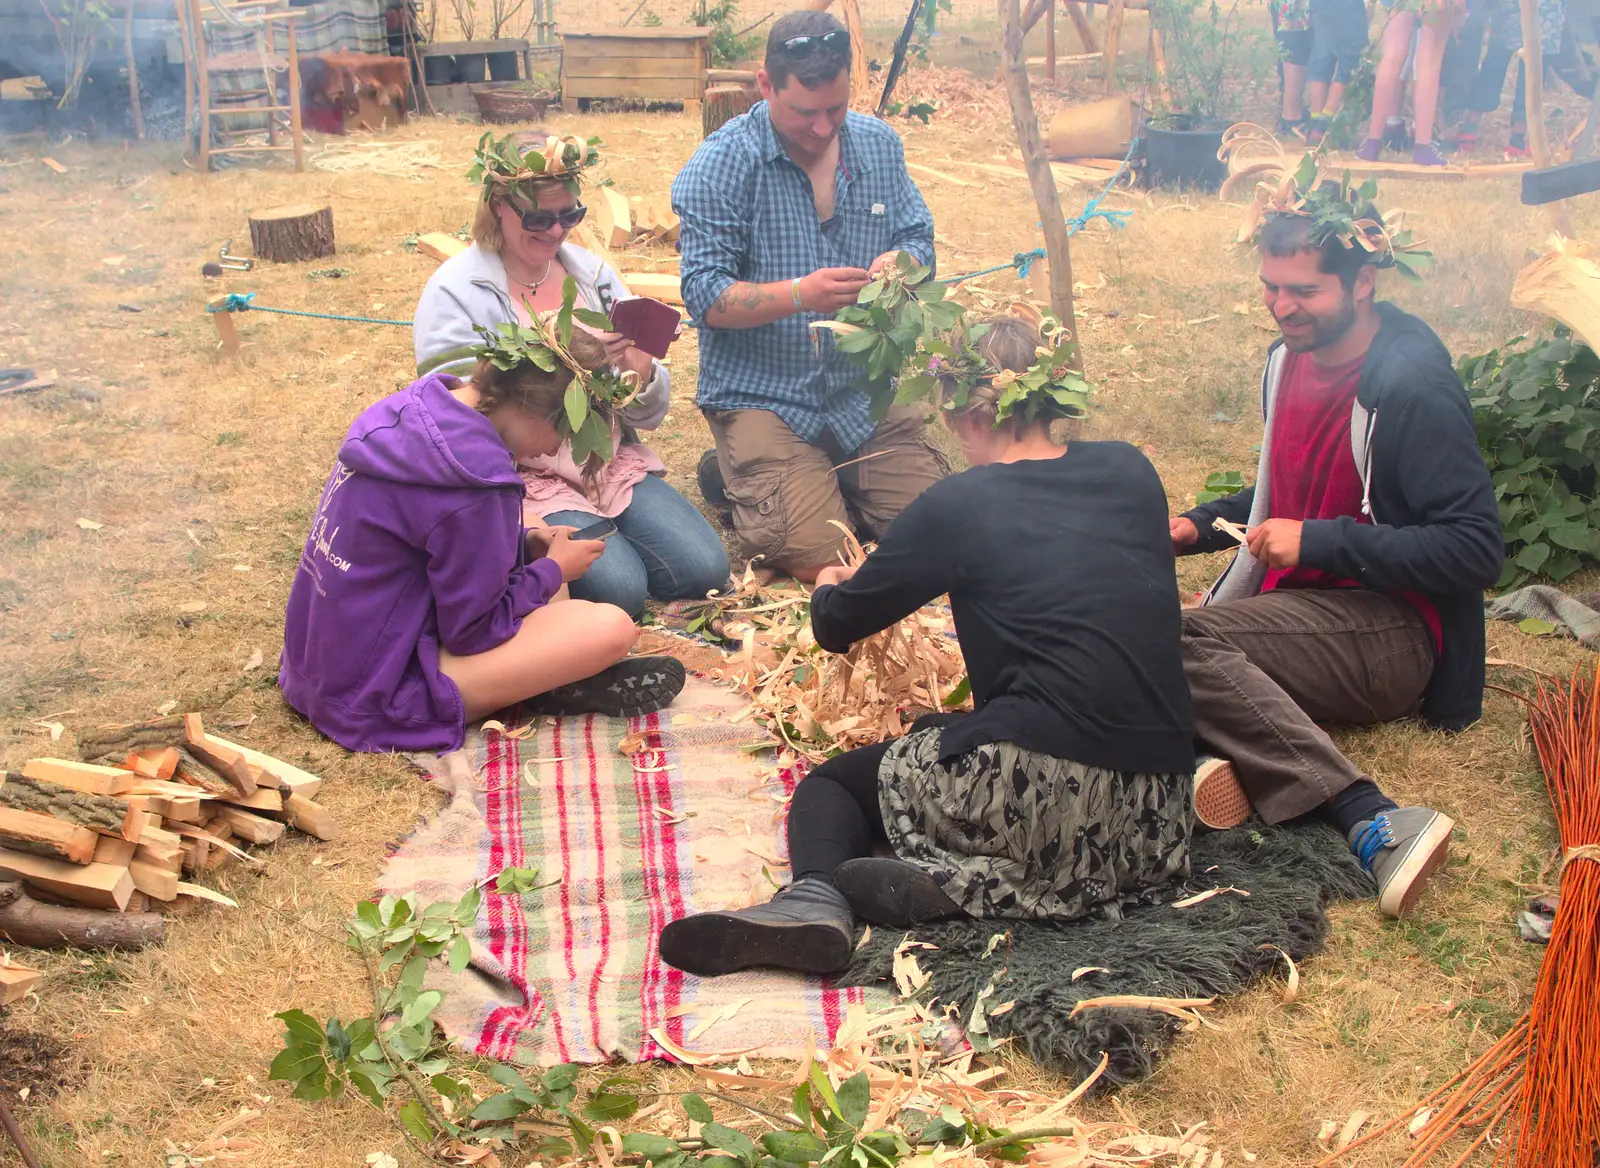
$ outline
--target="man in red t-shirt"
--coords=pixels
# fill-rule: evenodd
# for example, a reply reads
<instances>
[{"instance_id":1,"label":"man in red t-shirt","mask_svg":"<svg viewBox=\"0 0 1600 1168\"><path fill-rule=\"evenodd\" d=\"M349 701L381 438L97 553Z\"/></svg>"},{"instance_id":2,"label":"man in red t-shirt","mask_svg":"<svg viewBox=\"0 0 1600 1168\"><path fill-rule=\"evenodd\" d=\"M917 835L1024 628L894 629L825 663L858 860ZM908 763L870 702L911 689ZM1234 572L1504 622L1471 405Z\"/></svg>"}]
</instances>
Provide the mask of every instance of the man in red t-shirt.
<instances>
[{"instance_id":1,"label":"man in red t-shirt","mask_svg":"<svg viewBox=\"0 0 1600 1168\"><path fill-rule=\"evenodd\" d=\"M1411 908L1427 877L1445 858L1454 821L1429 807L1399 807L1337 749L1319 723L1370 724L1418 714L1434 726L1460 731L1481 715L1484 645L1482 592L1498 578L1503 556L1501 524L1487 471L1478 451L1470 406L1442 343L1423 322L1374 297L1377 269L1393 259L1380 228L1373 249L1350 245L1303 213L1270 214L1258 239L1264 300L1282 330L1263 375L1264 432L1255 486L1172 519L1171 535L1177 554L1222 550L1235 541L1213 525L1219 518L1246 527L1246 540L1202 607L1185 612L1183 648L1199 740L1222 757L1197 771L1197 815L1208 826L1233 826L1254 809L1271 823L1317 811L1340 829L1378 883L1380 912L1396 917ZM1381 222L1374 207L1350 216Z\"/></svg>"}]
</instances>

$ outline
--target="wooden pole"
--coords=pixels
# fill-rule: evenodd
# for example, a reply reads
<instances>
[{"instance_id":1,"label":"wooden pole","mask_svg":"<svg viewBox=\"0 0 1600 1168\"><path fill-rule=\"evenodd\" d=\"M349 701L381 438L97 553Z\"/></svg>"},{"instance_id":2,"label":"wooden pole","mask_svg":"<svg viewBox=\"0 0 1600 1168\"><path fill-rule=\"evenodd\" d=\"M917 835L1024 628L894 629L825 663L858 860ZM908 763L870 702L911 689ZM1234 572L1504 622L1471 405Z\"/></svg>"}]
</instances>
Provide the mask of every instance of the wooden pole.
<instances>
[{"instance_id":1,"label":"wooden pole","mask_svg":"<svg viewBox=\"0 0 1600 1168\"><path fill-rule=\"evenodd\" d=\"M300 173L304 171L302 113L301 104L301 80L299 72L295 18L287 20L288 81L292 148L295 172ZM270 114L269 121L276 120Z\"/></svg>"},{"instance_id":2,"label":"wooden pole","mask_svg":"<svg viewBox=\"0 0 1600 1168\"><path fill-rule=\"evenodd\" d=\"M1091 24L1079 0L1063 0L1068 15L1073 24L1085 53L1098 53L1099 49Z\"/></svg>"},{"instance_id":3,"label":"wooden pole","mask_svg":"<svg viewBox=\"0 0 1600 1168\"><path fill-rule=\"evenodd\" d=\"M850 107L860 112L869 112L873 111L872 89L859 0L840 0L840 14L848 32L851 50L851 66Z\"/></svg>"},{"instance_id":4,"label":"wooden pole","mask_svg":"<svg viewBox=\"0 0 1600 1168\"><path fill-rule=\"evenodd\" d=\"M1167 66L1160 29L1156 23L1152 13L1149 46L1154 75L1157 81L1159 99L1164 108L1171 109L1173 102L1168 82Z\"/></svg>"},{"instance_id":5,"label":"wooden pole","mask_svg":"<svg viewBox=\"0 0 1600 1168\"><path fill-rule=\"evenodd\" d=\"M1116 72L1120 48L1120 39L1125 9L1124 0L1110 0L1106 27L1104 51L1105 87L1104 92L1109 95L1115 92L1117 83Z\"/></svg>"},{"instance_id":6,"label":"wooden pole","mask_svg":"<svg viewBox=\"0 0 1600 1168\"><path fill-rule=\"evenodd\" d=\"M1523 43L1521 54L1525 69L1525 94L1528 124L1527 140L1535 167L1542 169L1553 165L1553 160L1543 116L1543 71L1542 50L1538 14L1538 0L1521 0L1520 8ZM1554 229L1566 238L1573 238L1573 228L1570 212L1563 201L1548 205Z\"/></svg>"},{"instance_id":7,"label":"wooden pole","mask_svg":"<svg viewBox=\"0 0 1600 1168\"><path fill-rule=\"evenodd\" d=\"M130 90L131 115L137 138L142 140L146 137L139 91L139 80L133 45L133 25L135 6L132 0L128 0L124 25L124 43Z\"/></svg>"},{"instance_id":8,"label":"wooden pole","mask_svg":"<svg viewBox=\"0 0 1600 1168\"><path fill-rule=\"evenodd\" d=\"M1076 343L1077 336L1073 304L1070 249L1063 208L1042 140L1026 67L1023 24L1019 0L997 0L1002 34L1001 71L1011 109L1013 123L1044 232L1052 310ZM1076 353L1077 366L1082 369L1082 355L1080 347Z\"/></svg>"},{"instance_id":9,"label":"wooden pole","mask_svg":"<svg viewBox=\"0 0 1600 1168\"><path fill-rule=\"evenodd\" d=\"M1047 79L1053 83L1056 79L1056 4L1051 0L1048 9L1046 19L1046 41Z\"/></svg>"}]
</instances>

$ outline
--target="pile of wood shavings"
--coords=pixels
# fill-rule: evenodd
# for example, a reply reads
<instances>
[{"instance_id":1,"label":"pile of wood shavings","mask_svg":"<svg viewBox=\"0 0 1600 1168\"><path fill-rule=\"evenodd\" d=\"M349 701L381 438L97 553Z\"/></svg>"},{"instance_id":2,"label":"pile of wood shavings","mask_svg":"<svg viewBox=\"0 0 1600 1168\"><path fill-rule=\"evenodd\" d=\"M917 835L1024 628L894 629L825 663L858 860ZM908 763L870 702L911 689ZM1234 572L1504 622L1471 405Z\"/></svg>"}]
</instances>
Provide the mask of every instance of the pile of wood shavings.
<instances>
[{"instance_id":1,"label":"pile of wood shavings","mask_svg":"<svg viewBox=\"0 0 1600 1168\"><path fill-rule=\"evenodd\" d=\"M960 1029L937 1007L903 999L890 1008L871 1011L861 1003L849 1005L830 1052L819 1060L835 1085L860 1071L868 1074L873 1102L863 1129L898 1128L904 1111L936 1116L948 1105L986 1127L1020 1134L1044 1130L1064 1133L1030 1144L1026 1162L1044 1168L1104 1168L1111 1165L1155 1165L1188 1168L1221 1168L1227 1162L1200 1123L1169 1136L1147 1132L1118 1104L1119 1121L1099 1122L1082 1119L1074 1108L1107 1068L1105 1056L1094 1072L1064 1097L994 1086L1006 1074L1003 1067L972 1067L975 1053L962 1037ZM743 1057L735 1067L713 1069L709 1059L689 1053L697 1075L720 1092L787 1095L808 1077L812 1059L801 1060L792 1079L755 1076ZM974 1168L1001 1162L973 1147L951 1148L940 1145L900 1161L901 1168Z\"/></svg>"},{"instance_id":2,"label":"pile of wood shavings","mask_svg":"<svg viewBox=\"0 0 1600 1168\"><path fill-rule=\"evenodd\" d=\"M767 588L748 567L739 592L721 603L724 634L741 643L726 677L747 692L752 703L745 715L768 727L790 750L815 763L839 752L901 736L917 715L936 710L971 710L965 667L947 608L927 606L841 655L828 654L818 646L810 626L809 595L800 590ZM848 537L847 562L858 565L866 557L858 542Z\"/></svg>"}]
</instances>

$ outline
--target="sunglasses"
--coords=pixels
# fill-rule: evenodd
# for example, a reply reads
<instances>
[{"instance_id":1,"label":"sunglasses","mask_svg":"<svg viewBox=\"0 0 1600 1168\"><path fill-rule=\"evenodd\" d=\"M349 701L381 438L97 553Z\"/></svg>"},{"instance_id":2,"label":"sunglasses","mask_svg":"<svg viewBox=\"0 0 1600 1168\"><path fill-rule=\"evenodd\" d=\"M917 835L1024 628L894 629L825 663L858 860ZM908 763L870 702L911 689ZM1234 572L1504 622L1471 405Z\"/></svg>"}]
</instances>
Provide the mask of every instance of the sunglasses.
<instances>
[{"instance_id":1,"label":"sunglasses","mask_svg":"<svg viewBox=\"0 0 1600 1168\"><path fill-rule=\"evenodd\" d=\"M836 30L820 35L805 35L788 38L780 42L784 51L789 57L798 60L808 58L819 49L831 51L842 51L848 47L848 32Z\"/></svg>"},{"instance_id":2,"label":"sunglasses","mask_svg":"<svg viewBox=\"0 0 1600 1168\"><path fill-rule=\"evenodd\" d=\"M570 209L559 213L538 209L522 211L513 205L512 209L520 214L523 230L530 233L542 233L547 232L558 226L565 230L570 230L580 224L585 218L587 209L585 205L580 204Z\"/></svg>"}]
</instances>

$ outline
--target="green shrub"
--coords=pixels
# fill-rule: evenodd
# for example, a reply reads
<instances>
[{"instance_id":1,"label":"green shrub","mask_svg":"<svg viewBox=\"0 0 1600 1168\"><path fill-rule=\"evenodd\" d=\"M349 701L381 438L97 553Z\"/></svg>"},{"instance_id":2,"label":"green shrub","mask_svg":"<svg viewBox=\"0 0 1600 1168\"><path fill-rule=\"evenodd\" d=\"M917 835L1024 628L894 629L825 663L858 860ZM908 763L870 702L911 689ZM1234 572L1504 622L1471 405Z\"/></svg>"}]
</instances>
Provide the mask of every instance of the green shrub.
<instances>
[{"instance_id":1,"label":"green shrub","mask_svg":"<svg viewBox=\"0 0 1600 1168\"><path fill-rule=\"evenodd\" d=\"M1480 447L1490 471L1505 531L1507 563L1497 587L1509 587L1541 575L1558 582L1600 556L1600 501L1597 496L1597 468L1600 464L1600 357L1559 326L1553 335L1532 341L1520 336L1501 349L1461 359L1457 370L1472 402Z\"/></svg>"}]
</instances>

